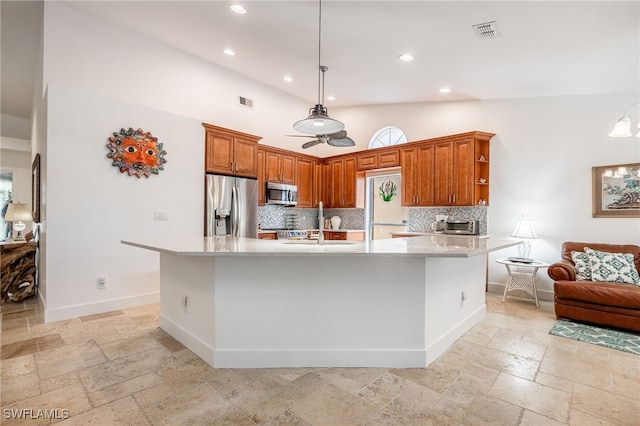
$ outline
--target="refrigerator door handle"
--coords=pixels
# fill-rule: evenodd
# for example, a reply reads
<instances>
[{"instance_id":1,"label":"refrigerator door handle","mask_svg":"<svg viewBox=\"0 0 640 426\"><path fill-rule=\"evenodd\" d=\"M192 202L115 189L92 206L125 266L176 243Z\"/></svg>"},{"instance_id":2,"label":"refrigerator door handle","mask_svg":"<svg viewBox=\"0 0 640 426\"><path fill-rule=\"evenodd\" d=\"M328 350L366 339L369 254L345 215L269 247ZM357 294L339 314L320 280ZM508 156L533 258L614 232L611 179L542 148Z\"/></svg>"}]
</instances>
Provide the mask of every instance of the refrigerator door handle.
<instances>
[{"instance_id":1,"label":"refrigerator door handle","mask_svg":"<svg viewBox=\"0 0 640 426\"><path fill-rule=\"evenodd\" d=\"M238 193L237 188L235 182L232 186L232 206L231 210L233 213L231 229L231 235L234 237L238 237L239 211Z\"/></svg>"}]
</instances>

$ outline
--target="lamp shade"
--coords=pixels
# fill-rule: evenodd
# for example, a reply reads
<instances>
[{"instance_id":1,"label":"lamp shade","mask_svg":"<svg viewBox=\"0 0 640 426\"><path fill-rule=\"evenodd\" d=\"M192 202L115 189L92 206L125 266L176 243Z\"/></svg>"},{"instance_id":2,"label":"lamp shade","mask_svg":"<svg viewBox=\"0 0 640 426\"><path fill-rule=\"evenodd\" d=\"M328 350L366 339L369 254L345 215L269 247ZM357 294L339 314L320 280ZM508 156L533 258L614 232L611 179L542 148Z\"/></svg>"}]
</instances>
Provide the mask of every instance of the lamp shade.
<instances>
[{"instance_id":1,"label":"lamp shade","mask_svg":"<svg viewBox=\"0 0 640 426\"><path fill-rule=\"evenodd\" d=\"M540 238L536 234L532 223L532 219L526 215L522 215L519 219L516 227L514 231L511 236L516 238L531 239L535 239Z\"/></svg>"},{"instance_id":2,"label":"lamp shade","mask_svg":"<svg viewBox=\"0 0 640 426\"><path fill-rule=\"evenodd\" d=\"M10 203L7 209L4 220L8 222L15 222L32 221L33 219L31 210L28 204L24 203Z\"/></svg>"},{"instance_id":3,"label":"lamp shade","mask_svg":"<svg viewBox=\"0 0 640 426\"><path fill-rule=\"evenodd\" d=\"M302 133L317 135L329 135L340 131L344 129L344 124L341 122L333 119L328 116L327 108L318 103L315 107L310 109L308 118L297 121L293 125L294 129Z\"/></svg>"},{"instance_id":4,"label":"lamp shade","mask_svg":"<svg viewBox=\"0 0 640 426\"><path fill-rule=\"evenodd\" d=\"M630 120L628 117L624 117L619 119L615 125L613 129L609 134L610 137L628 137L632 136L630 129Z\"/></svg>"}]
</instances>

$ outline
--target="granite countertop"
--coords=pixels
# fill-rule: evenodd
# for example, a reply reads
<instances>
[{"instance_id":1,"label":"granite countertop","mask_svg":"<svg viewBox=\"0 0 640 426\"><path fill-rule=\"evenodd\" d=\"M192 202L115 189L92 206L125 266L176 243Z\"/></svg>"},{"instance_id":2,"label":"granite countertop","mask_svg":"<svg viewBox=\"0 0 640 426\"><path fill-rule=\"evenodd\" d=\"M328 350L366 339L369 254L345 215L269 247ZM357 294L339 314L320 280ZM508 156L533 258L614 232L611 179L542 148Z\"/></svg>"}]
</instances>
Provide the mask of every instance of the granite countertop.
<instances>
[{"instance_id":1,"label":"granite countertop","mask_svg":"<svg viewBox=\"0 0 640 426\"><path fill-rule=\"evenodd\" d=\"M264 240L249 238L215 237L182 237L172 238L152 237L136 240L121 240L122 244L164 253L182 256L272 256L307 255L311 256L320 254L328 256L382 256L437 257L470 257L521 244L518 241L472 236L428 235L419 237L387 239L370 241L325 241L325 245L320 245L314 240Z\"/></svg>"}]
</instances>

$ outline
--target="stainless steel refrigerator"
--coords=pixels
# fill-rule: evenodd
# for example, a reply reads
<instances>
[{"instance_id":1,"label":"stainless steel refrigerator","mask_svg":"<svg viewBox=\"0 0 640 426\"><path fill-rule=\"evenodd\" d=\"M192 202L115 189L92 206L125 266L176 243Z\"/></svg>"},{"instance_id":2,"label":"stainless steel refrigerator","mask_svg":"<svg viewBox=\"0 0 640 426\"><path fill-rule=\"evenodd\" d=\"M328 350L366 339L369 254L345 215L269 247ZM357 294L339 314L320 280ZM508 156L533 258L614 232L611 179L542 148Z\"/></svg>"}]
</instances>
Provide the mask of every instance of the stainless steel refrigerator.
<instances>
[{"instance_id":1,"label":"stainless steel refrigerator","mask_svg":"<svg viewBox=\"0 0 640 426\"><path fill-rule=\"evenodd\" d=\"M206 217L205 236L224 235L238 237L257 238L257 231L258 185L257 180L253 179L207 174L206 179Z\"/></svg>"}]
</instances>

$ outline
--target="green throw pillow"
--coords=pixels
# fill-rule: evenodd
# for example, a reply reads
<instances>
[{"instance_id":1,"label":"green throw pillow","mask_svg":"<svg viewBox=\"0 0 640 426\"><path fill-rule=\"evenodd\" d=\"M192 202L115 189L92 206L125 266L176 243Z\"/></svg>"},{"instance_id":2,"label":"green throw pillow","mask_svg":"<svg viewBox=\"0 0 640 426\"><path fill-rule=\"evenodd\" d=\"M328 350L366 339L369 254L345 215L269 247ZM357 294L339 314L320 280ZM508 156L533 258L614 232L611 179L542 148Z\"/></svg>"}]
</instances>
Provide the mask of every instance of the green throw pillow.
<instances>
[{"instance_id":1,"label":"green throw pillow","mask_svg":"<svg viewBox=\"0 0 640 426\"><path fill-rule=\"evenodd\" d=\"M576 280L581 281L592 281L591 268L588 256L585 252L573 251L572 250L571 255L572 259L575 265L576 273Z\"/></svg>"},{"instance_id":2,"label":"green throw pillow","mask_svg":"<svg viewBox=\"0 0 640 426\"><path fill-rule=\"evenodd\" d=\"M628 283L640 285L640 277L634 263L633 254L627 253L612 253L599 251L584 247L587 254L591 268L592 281Z\"/></svg>"}]
</instances>

